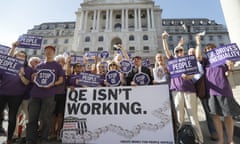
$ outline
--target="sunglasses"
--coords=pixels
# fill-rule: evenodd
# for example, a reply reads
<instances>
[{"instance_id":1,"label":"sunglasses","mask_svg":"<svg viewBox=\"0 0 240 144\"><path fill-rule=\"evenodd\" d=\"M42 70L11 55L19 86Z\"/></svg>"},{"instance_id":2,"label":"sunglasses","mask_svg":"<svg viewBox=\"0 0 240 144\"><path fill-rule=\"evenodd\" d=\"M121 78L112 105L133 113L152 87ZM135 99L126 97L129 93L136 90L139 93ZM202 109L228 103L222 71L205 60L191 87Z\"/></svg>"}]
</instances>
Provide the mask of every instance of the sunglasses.
<instances>
[{"instance_id":1,"label":"sunglasses","mask_svg":"<svg viewBox=\"0 0 240 144\"><path fill-rule=\"evenodd\" d=\"M108 66L118 66L115 64L111 64Z\"/></svg>"},{"instance_id":2,"label":"sunglasses","mask_svg":"<svg viewBox=\"0 0 240 144\"><path fill-rule=\"evenodd\" d=\"M176 53L183 52L183 49L178 49L180 50L176 50Z\"/></svg>"}]
</instances>

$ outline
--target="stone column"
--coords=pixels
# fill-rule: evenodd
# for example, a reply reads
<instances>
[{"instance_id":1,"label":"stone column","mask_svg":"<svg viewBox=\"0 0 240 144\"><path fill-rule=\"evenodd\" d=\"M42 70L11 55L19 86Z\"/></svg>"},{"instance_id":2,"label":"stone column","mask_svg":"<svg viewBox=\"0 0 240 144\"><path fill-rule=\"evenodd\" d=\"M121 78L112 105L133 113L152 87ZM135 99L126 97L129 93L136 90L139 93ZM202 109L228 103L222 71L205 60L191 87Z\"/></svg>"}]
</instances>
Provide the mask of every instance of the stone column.
<instances>
[{"instance_id":1,"label":"stone column","mask_svg":"<svg viewBox=\"0 0 240 144\"><path fill-rule=\"evenodd\" d=\"M84 25L84 31L88 30L87 29L88 22L87 24L88 20L88 10L85 11Z\"/></svg>"},{"instance_id":2,"label":"stone column","mask_svg":"<svg viewBox=\"0 0 240 144\"><path fill-rule=\"evenodd\" d=\"M107 9L106 12L106 17L105 30L106 32L108 29L108 25L109 21L108 23L109 19L109 9Z\"/></svg>"},{"instance_id":3,"label":"stone column","mask_svg":"<svg viewBox=\"0 0 240 144\"><path fill-rule=\"evenodd\" d=\"M99 8L97 11L97 22L96 31L99 32L100 22L100 16L101 10Z\"/></svg>"},{"instance_id":4,"label":"stone column","mask_svg":"<svg viewBox=\"0 0 240 144\"><path fill-rule=\"evenodd\" d=\"M80 32L83 28L83 24L84 16L85 11L83 10L81 10L80 23L79 28Z\"/></svg>"},{"instance_id":5,"label":"stone column","mask_svg":"<svg viewBox=\"0 0 240 144\"><path fill-rule=\"evenodd\" d=\"M137 19L137 9L134 9L134 22L135 30L139 29L138 28Z\"/></svg>"},{"instance_id":6,"label":"stone column","mask_svg":"<svg viewBox=\"0 0 240 144\"><path fill-rule=\"evenodd\" d=\"M110 21L108 22L110 22L109 26L109 30L112 31L112 21L113 9L110 9Z\"/></svg>"},{"instance_id":7,"label":"stone column","mask_svg":"<svg viewBox=\"0 0 240 144\"><path fill-rule=\"evenodd\" d=\"M148 30L152 29L151 28L150 15L150 9L148 7L147 12L147 18Z\"/></svg>"},{"instance_id":8,"label":"stone column","mask_svg":"<svg viewBox=\"0 0 240 144\"><path fill-rule=\"evenodd\" d=\"M126 10L122 9L121 20L121 30L123 31L125 29L124 20L125 19L124 12Z\"/></svg>"},{"instance_id":9,"label":"stone column","mask_svg":"<svg viewBox=\"0 0 240 144\"><path fill-rule=\"evenodd\" d=\"M139 28L140 32L142 30L141 21L141 9L139 7L138 12L138 16Z\"/></svg>"},{"instance_id":10,"label":"stone column","mask_svg":"<svg viewBox=\"0 0 240 144\"><path fill-rule=\"evenodd\" d=\"M128 28L128 21L129 19L128 14L128 10L130 9L126 9L125 16L125 23L126 21L125 27L127 31L129 31Z\"/></svg>"},{"instance_id":11,"label":"stone column","mask_svg":"<svg viewBox=\"0 0 240 144\"><path fill-rule=\"evenodd\" d=\"M155 29L154 14L154 11L152 7L151 9L151 18L152 22L151 20L152 25L152 29Z\"/></svg>"},{"instance_id":12,"label":"stone column","mask_svg":"<svg viewBox=\"0 0 240 144\"><path fill-rule=\"evenodd\" d=\"M92 31L95 31L96 29L96 10L94 10L93 18Z\"/></svg>"},{"instance_id":13,"label":"stone column","mask_svg":"<svg viewBox=\"0 0 240 144\"><path fill-rule=\"evenodd\" d=\"M240 15L240 1L238 0L230 0L232 1L226 0L220 0L222 9L223 11L224 16L226 23L230 38L232 44L233 43L237 43L238 47L240 47Z\"/></svg>"}]
</instances>

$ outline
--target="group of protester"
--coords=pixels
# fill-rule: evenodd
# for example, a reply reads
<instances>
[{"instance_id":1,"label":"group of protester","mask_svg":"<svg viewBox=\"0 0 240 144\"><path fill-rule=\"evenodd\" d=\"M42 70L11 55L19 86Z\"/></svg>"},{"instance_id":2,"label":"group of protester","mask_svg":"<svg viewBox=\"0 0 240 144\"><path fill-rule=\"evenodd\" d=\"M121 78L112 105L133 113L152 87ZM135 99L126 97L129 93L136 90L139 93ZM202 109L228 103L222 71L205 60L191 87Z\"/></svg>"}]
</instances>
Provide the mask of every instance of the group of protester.
<instances>
[{"instance_id":1,"label":"group of protester","mask_svg":"<svg viewBox=\"0 0 240 144\"><path fill-rule=\"evenodd\" d=\"M110 60L101 59L95 55L94 59L94 63L87 68L88 64L87 60L82 63L78 62L72 63L70 56L59 55L55 56L56 47L52 46L48 46L44 47L45 60L35 57L27 58L27 54L23 51L14 51L19 43L14 42L8 55L24 61L24 66L19 70L18 75L11 75L0 71L0 112L3 112L7 105L8 108L8 119L7 144L13 143L14 137L22 137L22 142L29 144L36 144L39 138L41 143L45 143L51 139L56 139L60 140L59 136L63 125L66 96L67 89L72 90L77 87L84 87L88 86L81 83L79 79L79 74L91 74L99 76L99 81L97 86L125 86L150 85L164 83L169 84L169 88L174 101L174 108L176 111L176 117L179 129L184 123L185 109L191 122L196 131L198 139L199 140L195 142L200 144L204 143L202 132L199 123L197 111L199 93L196 93L196 83L202 78L204 79L205 91L204 96L201 100L206 114L210 135L213 140L218 140L218 144L224 144L223 128L220 117L224 117L224 125L227 136L227 140L229 144L233 144L233 121L232 116L240 115L240 108L234 99L231 87L226 76L230 75L233 69L233 62L227 60L225 65L212 68L209 63L208 59L202 56L201 47L201 40L200 35L196 35L196 48L189 48L188 55L195 55L198 62L199 74L182 74L177 77L171 77L168 68L165 57L162 53L157 53L155 57L155 63L151 68L143 65L141 56L135 56L131 59L121 44L116 45L120 51L120 54L118 53ZM167 42L168 35L165 31L162 35L163 46L167 60L170 60L185 57L182 39L174 49L173 53L169 50ZM114 71L118 73L119 81L116 85L114 85L106 78L108 73ZM53 81L44 86L40 85L38 81L39 77L47 77L53 73ZM121 71L121 62L124 60L131 61L133 67L127 72ZM22 125L26 129L19 134L18 126L19 122L19 115L24 114L25 121ZM135 79L137 74L144 74L148 81L144 83L138 83ZM204 49L204 53L217 47L213 44L209 44Z\"/></svg>"}]
</instances>

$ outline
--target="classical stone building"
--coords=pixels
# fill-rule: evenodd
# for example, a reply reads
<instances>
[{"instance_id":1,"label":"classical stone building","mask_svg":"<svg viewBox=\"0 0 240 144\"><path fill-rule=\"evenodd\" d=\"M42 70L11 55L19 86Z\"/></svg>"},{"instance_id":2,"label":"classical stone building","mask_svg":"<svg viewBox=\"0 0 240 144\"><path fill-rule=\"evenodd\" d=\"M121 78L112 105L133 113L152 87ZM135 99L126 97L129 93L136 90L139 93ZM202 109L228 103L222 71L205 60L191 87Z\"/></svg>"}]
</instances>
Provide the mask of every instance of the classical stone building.
<instances>
[{"instance_id":1,"label":"classical stone building","mask_svg":"<svg viewBox=\"0 0 240 144\"><path fill-rule=\"evenodd\" d=\"M37 25L32 29L28 30L28 34L39 35L43 36L43 46L51 44L55 45L57 48L57 53L62 53L66 51L73 52L78 55L82 55L88 51L109 51L112 55L114 51L113 44L121 42L124 48L133 55L140 55L146 58L153 58L158 51L162 51L161 34L164 30L169 33L169 46L172 50L176 45L181 37L184 37L185 41L185 48L194 47L195 43L194 36L199 32L206 31L206 34L202 38L202 48L207 43L212 42L219 46L230 42L227 29L224 25L218 24L213 20L196 18L194 19L162 19L161 16L163 10L151 0L122 0L118 1L112 0L84 0L80 7L76 12L76 21L68 22L60 22L44 23ZM28 50L29 55L35 55L42 56L42 51Z\"/></svg>"},{"instance_id":2,"label":"classical stone building","mask_svg":"<svg viewBox=\"0 0 240 144\"><path fill-rule=\"evenodd\" d=\"M148 57L154 55L160 48L161 42L160 37L162 32L161 17L161 11L160 7L154 5L154 1L150 0L122 0L118 1L114 0L85 0L81 5L81 6L76 13L77 18L72 49L82 54L88 51L109 51L113 54L113 45L117 43L122 43L123 47L127 50L135 55L139 55L140 54L144 57Z\"/></svg>"}]
</instances>

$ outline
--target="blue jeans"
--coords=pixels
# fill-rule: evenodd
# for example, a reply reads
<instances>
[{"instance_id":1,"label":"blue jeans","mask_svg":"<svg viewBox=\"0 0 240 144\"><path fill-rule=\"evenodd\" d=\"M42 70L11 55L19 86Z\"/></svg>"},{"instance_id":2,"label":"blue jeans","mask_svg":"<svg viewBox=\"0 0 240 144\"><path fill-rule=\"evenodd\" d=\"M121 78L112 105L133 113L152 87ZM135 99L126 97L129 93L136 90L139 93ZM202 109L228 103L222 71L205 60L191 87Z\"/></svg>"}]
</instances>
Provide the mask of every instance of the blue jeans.
<instances>
[{"instance_id":1,"label":"blue jeans","mask_svg":"<svg viewBox=\"0 0 240 144\"><path fill-rule=\"evenodd\" d=\"M205 99L201 99L201 101L203 108L204 109L207 123L209 132L211 135L216 134L217 134L214 124L212 118L211 114L209 113L208 98L203 98Z\"/></svg>"},{"instance_id":2,"label":"blue jeans","mask_svg":"<svg viewBox=\"0 0 240 144\"><path fill-rule=\"evenodd\" d=\"M50 96L52 97L36 98L31 98L29 102L29 121L27 125L27 144L33 144L37 142L38 136L38 122L40 118L40 114L41 112L41 117L43 124L43 126L41 132L41 139L44 140L48 140L48 136L51 125L51 116L55 107L55 103L54 96Z\"/></svg>"}]
</instances>

